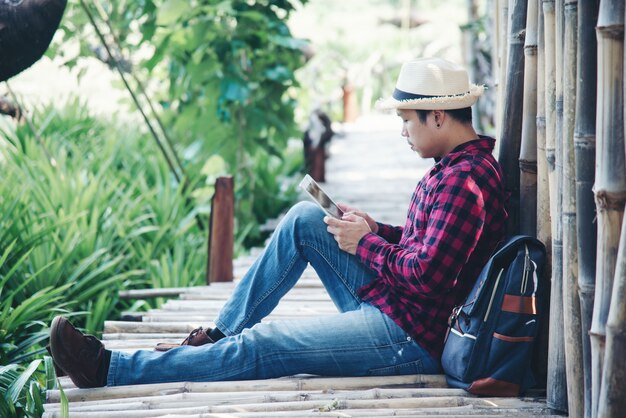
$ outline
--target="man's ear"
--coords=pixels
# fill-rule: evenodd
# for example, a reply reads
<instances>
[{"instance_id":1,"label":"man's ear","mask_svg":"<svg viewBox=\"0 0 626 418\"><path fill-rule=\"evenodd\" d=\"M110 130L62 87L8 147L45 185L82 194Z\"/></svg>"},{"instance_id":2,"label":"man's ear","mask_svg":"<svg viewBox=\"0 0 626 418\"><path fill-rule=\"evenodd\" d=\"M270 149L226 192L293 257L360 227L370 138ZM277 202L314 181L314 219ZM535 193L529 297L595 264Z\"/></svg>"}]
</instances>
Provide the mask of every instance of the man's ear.
<instances>
[{"instance_id":1,"label":"man's ear","mask_svg":"<svg viewBox=\"0 0 626 418\"><path fill-rule=\"evenodd\" d=\"M445 112L442 110L433 110L433 115L435 118L435 122L440 124L443 123L443 122L446 117L446 112Z\"/></svg>"},{"instance_id":2,"label":"man's ear","mask_svg":"<svg viewBox=\"0 0 626 418\"><path fill-rule=\"evenodd\" d=\"M445 119L445 111L439 110L435 110L433 111L432 111L435 123L438 129L442 125Z\"/></svg>"}]
</instances>

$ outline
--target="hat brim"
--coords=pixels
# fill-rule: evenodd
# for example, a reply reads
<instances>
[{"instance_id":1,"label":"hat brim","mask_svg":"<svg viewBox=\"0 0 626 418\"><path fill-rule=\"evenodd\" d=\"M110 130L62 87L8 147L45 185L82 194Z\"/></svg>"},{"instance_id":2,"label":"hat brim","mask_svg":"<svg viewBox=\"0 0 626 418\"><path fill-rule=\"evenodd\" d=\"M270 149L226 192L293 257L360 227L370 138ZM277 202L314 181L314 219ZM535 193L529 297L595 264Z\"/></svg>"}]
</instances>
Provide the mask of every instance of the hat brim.
<instances>
[{"instance_id":1,"label":"hat brim","mask_svg":"<svg viewBox=\"0 0 626 418\"><path fill-rule=\"evenodd\" d=\"M460 95L446 96L441 96L425 98L402 100L398 100L393 98L381 99L376 102L376 108L381 110L404 109L429 110L447 110L460 109L472 106L484 92L484 85L479 85L471 84L469 92Z\"/></svg>"}]
</instances>

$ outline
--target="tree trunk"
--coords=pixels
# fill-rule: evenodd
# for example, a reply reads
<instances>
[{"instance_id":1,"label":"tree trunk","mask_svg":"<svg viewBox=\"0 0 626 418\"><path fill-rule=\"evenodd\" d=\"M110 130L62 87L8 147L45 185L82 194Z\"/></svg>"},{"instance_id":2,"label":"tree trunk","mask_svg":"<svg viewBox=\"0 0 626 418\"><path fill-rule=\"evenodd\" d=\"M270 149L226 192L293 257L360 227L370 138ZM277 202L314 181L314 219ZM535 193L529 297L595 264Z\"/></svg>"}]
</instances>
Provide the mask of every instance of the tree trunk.
<instances>
[{"instance_id":1,"label":"tree trunk","mask_svg":"<svg viewBox=\"0 0 626 418\"><path fill-rule=\"evenodd\" d=\"M595 279L597 238L595 220L596 215L592 188L594 180L596 136L596 113L588 109L596 109L597 73L597 43L595 33L595 26L598 16L599 0L586 0L579 2L578 23L578 38L576 114L574 141L576 172L576 195L579 297L581 314L581 332L583 355L584 393L584 417L591 418L591 351L588 331L591 327Z\"/></svg>"},{"instance_id":2,"label":"tree trunk","mask_svg":"<svg viewBox=\"0 0 626 418\"><path fill-rule=\"evenodd\" d=\"M560 241L556 241L557 229L560 237L560 219L557 213L557 202L560 198L560 190L558 186L555 160L556 126L556 77L555 4L554 0L543 0L544 22L545 54L545 101L546 123L546 155L549 181L552 247L552 253L551 265L552 277L550 303L550 328L549 339L547 402L550 407L563 411L567 410L567 386L565 368L565 353L563 332L562 289L562 247Z\"/></svg>"},{"instance_id":3,"label":"tree trunk","mask_svg":"<svg viewBox=\"0 0 626 418\"><path fill-rule=\"evenodd\" d=\"M571 418L583 418L584 408L583 400L584 396L582 366L582 352L580 306L578 295L578 258L576 230L576 189L574 143L575 109L576 97L578 0L566 0L564 5L563 90L563 128L562 147L563 175L562 179L563 191L562 207L563 257L563 289L564 331L566 362L566 369L568 388L568 413Z\"/></svg>"},{"instance_id":4,"label":"tree trunk","mask_svg":"<svg viewBox=\"0 0 626 418\"><path fill-rule=\"evenodd\" d=\"M537 102L537 1L532 0L528 2L524 54L524 81L523 118L521 136L521 149L519 158L520 178L520 233L535 236L537 224Z\"/></svg>"},{"instance_id":5,"label":"tree trunk","mask_svg":"<svg viewBox=\"0 0 626 418\"><path fill-rule=\"evenodd\" d=\"M601 0L597 25L598 51L598 92L596 138L597 144L595 182L594 189L597 212L598 230L596 280L592 326L590 330L592 354L592 417L597 415L604 360L605 327L611 300L619 238L626 196L626 174L624 148L623 103L624 0Z\"/></svg>"},{"instance_id":6,"label":"tree trunk","mask_svg":"<svg viewBox=\"0 0 626 418\"><path fill-rule=\"evenodd\" d=\"M509 50L506 77L506 95L504 101L502 130L498 160L502 167L505 174L505 189L510 193L509 206L509 217L507 227L507 234L513 235L519 232L520 200L520 177L518 160L520 153L521 141L524 68L524 43L527 8L527 0L513 0L508 10L511 17L509 24Z\"/></svg>"}]
</instances>

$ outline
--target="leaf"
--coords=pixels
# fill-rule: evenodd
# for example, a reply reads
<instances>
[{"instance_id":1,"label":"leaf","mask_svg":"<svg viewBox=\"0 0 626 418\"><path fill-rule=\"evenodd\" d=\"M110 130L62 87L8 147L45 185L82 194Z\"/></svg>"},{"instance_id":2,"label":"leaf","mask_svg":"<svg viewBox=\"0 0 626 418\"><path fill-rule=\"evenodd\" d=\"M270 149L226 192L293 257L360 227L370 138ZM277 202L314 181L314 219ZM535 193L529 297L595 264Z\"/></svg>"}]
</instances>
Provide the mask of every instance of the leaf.
<instances>
[{"instance_id":1,"label":"leaf","mask_svg":"<svg viewBox=\"0 0 626 418\"><path fill-rule=\"evenodd\" d=\"M240 102L244 102L250 95L250 91L247 85L235 80L231 79L224 79L221 84L221 97L227 101Z\"/></svg>"},{"instance_id":2,"label":"leaf","mask_svg":"<svg viewBox=\"0 0 626 418\"><path fill-rule=\"evenodd\" d=\"M69 402L67 397L64 391L57 378L57 386L59 390L60 395L61 413L61 417L64 418L69 418Z\"/></svg>"},{"instance_id":3,"label":"leaf","mask_svg":"<svg viewBox=\"0 0 626 418\"><path fill-rule=\"evenodd\" d=\"M166 26L171 25L177 22L180 18L186 14L191 10L191 6L190 2L183 0L166 0L163 4L158 10L157 21L156 19L157 25Z\"/></svg>"},{"instance_id":4,"label":"leaf","mask_svg":"<svg viewBox=\"0 0 626 418\"><path fill-rule=\"evenodd\" d=\"M269 68L264 71L264 75L269 79L275 81L284 81L289 80L293 78L293 73L286 67L282 65L278 65L274 67Z\"/></svg>"},{"instance_id":5,"label":"leaf","mask_svg":"<svg viewBox=\"0 0 626 418\"><path fill-rule=\"evenodd\" d=\"M207 159L202 168L200 173L206 176L218 176L227 173L227 165L223 157L217 155L213 155Z\"/></svg>"},{"instance_id":6,"label":"leaf","mask_svg":"<svg viewBox=\"0 0 626 418\"><path fill-rule=\"evenodd\" d=\"M20 396L21 392L24 387L28 382L31 376L35 371L38 367L41 362L41 359L38 359L31 362L25 371L21 373L17 380L14 381L9 387L6 394L7 397L12 400L13 403L16 404Z\"/></svg>"}]
</instances>

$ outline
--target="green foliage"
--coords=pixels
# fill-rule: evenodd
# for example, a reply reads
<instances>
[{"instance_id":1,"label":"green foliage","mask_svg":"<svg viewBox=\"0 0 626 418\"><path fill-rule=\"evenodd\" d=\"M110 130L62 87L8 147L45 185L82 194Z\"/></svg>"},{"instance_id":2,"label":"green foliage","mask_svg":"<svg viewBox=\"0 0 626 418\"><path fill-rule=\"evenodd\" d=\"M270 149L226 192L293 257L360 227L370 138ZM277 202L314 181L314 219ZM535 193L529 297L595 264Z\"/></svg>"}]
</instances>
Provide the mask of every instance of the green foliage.
<instances>
[{"instance_id":1,"label":"green foliage","mask_svg":"<svg viewBox=\"0 0 626 418\"><path fill-rule=\"evenodd\" d=\"M158 284L162 272L152 268L155 263L169 261L168 273L172 280L164 285L187 286L202 283L206 262L206 233L198 229L193 216L196 209L192 197L173 181L164 161L145 136L126 126L119 127L94 118L87 113L83 104L75 102L60 110L49 107L35 112L32 116L41 136L40 144L27 126L5 123L0 125L0 167L4 176L0 186L0 362L4 379L0 384L3 395L0 416L40 416L41 390L46 383L24 363L41 356L48 334L47 327L54 314L73 312L75 322L92 334L99 332L105 319L116 317L127 306L117 299L121 288L139 288ZM19 391L19 403L12 402Z\"/></svg>"},{"instance_id":2,"label":"green foliage","mask_svg":"<svg viewBox=\"0 0 626 418\"><path fill-rule=\"evenodd\" d=\"M236 189L236 255L242 247L258 244L265 238L259 225L288 208L296 198L295 185L303 166L301 144L287 141L297 134L293 116L295 104L295 70L302 65L301 42L292 37L284 21L293 7L289 0L232 1L123 0L100 5L122 44L115 50L116 58L150 54L132 69L142 80L150 80L149 93L159 103L158 111L182 161L190 187L184 187L176 181L153 139L131 124L92 117L84 103L73 101L61 108L48 106L29 113L38 135L27 126L0 121L0 236L0 416L42 416L42 392L53 384L51 359L41 360L50 321L55 314L73 315L73 322L90 333L99 333L106 318L113 318L125 309L144 309L151 306L143 300L131 306L117 297L120 289L148 287L185 287L204 283L207 232L199 227L197 216L207 221L215 176L234 174ZM48 53L65 57L68 67L80 66L82 59L101 48L79 0L70 0L61 31L64 36ZM95 1L87 5L95 16L101 2Z\"/></svg>"},{"instance_id":3,"label":"green foliage","mask_svg":"<svg viewBox=\"0 0 626 418\"><path fill-rule=\"evenodd\" d=\"M255 200L256 190L266 186L257 174L266 170L262 163L270 154L282 160L289 137L299 136L294 120L296 78L294 72L305 63L301 51L304 42L292 37L285 22L297 1L283 0L207 0L203 1L145 0L136 2L126 1L86 2L92 15L96 16L103 31L102 18L107 19L120 42L118 46L111 44L122 56L134 59L133 71L140 79L152 81L151 95L160 105L160 113L179 153L184 156L184 164L192 178L211 156L219 155L226 164L226 172L234 175L237 189L236 216L238 223L238 240L249 246L258 241L248 241L246 232L252 223L274 217L286 208L286 201L280 196L268 193L266 198L274 201L267 204ZM80 65L80 59L102 48L78 0L71 1L62 24L63 36L53 49L55 54L65 56L69 66ZM144 60L135 60L135 56L146 56L146 51L151 52Z\"/></svg>"},{"instance_id":4,"label":"green foliage","mask_svg":"<svg viewBox=\"0 0 626 418\"><path fill-rule=\"evenodd\" d=\"M42 364L42 360L37 358L24 367L17 364L10 364L6 366L0 366L0 416L5 417L27 416L28 417L41 417L43 413L43 407L42 388L47 387L37 379L44 379L46 375L37 371Z\"/></svg>"}]
</instances>

